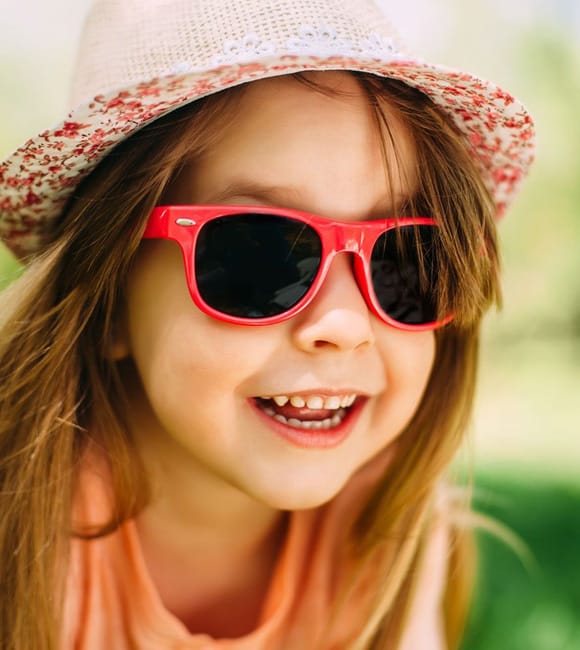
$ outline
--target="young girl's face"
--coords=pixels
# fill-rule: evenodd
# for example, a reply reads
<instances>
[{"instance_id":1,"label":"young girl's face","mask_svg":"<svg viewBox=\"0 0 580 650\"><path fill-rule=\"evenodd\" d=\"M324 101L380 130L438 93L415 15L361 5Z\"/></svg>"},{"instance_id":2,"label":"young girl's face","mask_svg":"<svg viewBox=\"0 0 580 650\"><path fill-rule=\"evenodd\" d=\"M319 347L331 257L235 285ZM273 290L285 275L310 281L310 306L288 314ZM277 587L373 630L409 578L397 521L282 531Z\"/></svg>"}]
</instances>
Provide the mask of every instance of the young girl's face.
<instances>
[{"instance_id":1,"label":"young girl's face","mask_svg":"<svg viewBox=\"0 0 580 650\"><path fill-rule=\"evenodd\" d=\"M390 449L416 409L426 385L434 357L433 332L407 332L384 325L370 312L356 283L348 254L337 255L318 295L308 307L292 319L270 326L242 326L223 323L200 312L189 297L180 251L172 241L144 241L128 281L126 315L115 354L131 356L137 371L126 378L129 389L129 422L145 460L160 485L177 491L194 490L208 499L232 490L279 510L315 507L336 495L355 471L382 451ZM312 80L349 95L325 94L287 77L252 83L243 96L234 121L225 125L222 138L200 162L183 170L164 199L165 203L253 204L294 208L341 220L356 221L388 216L415 189L415 152L402 122L386 109L398 153L396 158L389 137L385 138L392 180L389 184L377 131L367 101L353 78L346 73L313 73ZM331 428L315 432L297 429L295 435L260 408L260 397L358 397L338 436ZM326 419L330 413L316 409L302 414L306 419Z\"/></svg>"}]
</instances>

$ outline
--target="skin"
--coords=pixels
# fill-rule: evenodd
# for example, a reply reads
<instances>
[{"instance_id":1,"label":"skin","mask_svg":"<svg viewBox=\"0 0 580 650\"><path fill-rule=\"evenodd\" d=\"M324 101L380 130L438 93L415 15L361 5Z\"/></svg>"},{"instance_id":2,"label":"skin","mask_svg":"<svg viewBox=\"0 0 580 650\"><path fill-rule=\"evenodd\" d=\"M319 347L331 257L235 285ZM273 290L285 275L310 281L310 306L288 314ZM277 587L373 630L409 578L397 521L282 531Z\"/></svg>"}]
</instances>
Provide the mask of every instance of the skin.
<instances>
[{"instance_id":1,"label":"skin","mask_svg":"<svg viewBox=\"0 0 580 650\"><path fill-rule=\"evenodd\" d=\"M127 365L128 420L154 485L154 499L137 521L146 562L165 604L194 631L233 636L252 630L283 535L285 518L280 511L316 507L333 499L357 470L380 453L388 454L418 405L432 368L435 346L433 332L410 333L386 326L370 313L353 276L348 255L338 255L320 292L306 309L290 321L266 327L233 326L207 317L196 308L188 293L179 249L171 241L144 241L128 281L126 312L112 354ZM275 205L296 208L337 219L357 221L391 214L398 202L414 190L415 153L403 125L393 113L388 122L398 150L397 159L387 138L392 187L388 183L376 129L366 101L354 80L345 73L313 73L312 78L348 95L330 97L287 78L254 82L243 95L235 123L228 124L219 143L198 165L184 169L165 198L166 203L215 203ZM290 394L319 389L369 395L368 400L349 438L332 449L304 449L292 445L271 431L251 410L248 399L262 395ZM232 620L231 605L235 602L239 617Z\"/></svg>"}]
</instances>

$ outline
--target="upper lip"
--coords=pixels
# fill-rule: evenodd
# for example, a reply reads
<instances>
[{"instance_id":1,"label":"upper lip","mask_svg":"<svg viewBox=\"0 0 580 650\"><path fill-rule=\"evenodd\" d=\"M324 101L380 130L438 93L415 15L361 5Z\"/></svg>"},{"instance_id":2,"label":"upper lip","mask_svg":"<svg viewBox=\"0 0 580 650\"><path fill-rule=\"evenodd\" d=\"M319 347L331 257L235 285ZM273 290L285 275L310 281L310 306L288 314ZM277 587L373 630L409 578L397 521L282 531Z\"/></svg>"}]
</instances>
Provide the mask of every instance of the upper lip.
<instances>
[{"instance_id":1,"label":"upper lip","mask_svg":"<svg viewBox=\"0 0 580 650\"><path fill-rule=\"evenodd\" d=\"M283 395L288 397L297 396L306 396L313 395L325 397L342 396L355 394L360 397L367 397L371 396L368 391L350 387L337 389L335 388L312 388L308 389L287 391L283 390L274 392L264 392L260 393L260 396L274 396Z\"/></svg>"}]
</instances>

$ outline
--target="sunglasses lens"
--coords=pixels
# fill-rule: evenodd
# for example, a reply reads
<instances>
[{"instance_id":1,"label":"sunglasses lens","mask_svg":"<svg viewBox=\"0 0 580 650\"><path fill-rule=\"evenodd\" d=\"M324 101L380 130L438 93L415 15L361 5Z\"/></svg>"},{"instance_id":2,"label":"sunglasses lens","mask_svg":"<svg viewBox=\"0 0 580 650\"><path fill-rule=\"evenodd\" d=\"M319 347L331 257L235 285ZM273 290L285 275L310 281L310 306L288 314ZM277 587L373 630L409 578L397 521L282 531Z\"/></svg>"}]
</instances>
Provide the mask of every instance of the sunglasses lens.
<instances>
[{"instance_id":1,"label":"sunglasses lens","mask_svg":"<svg viewBox=\"0 0 580 650\"><path fill-rule=\"evenodd\" d=\"M384 233L376 241L371 258L371 272L375 294L382 309L392 319L400 323L411 325L418 325L435 322L437 318L436 290L437 268L433 244L435 226L404 226Z\"/></svg>"},{"instance_id":2,"label":"sunglasses lens","mask_svg":"<svg viewBox=\"0 0 580 650\"><path fill-rule=\"evenodd\" d=\"M289 310L303 298L310 288L320 266L322 251L322 245L317 233L303 222L281 216L262 214L244 213L216 218L204 225L199 234L195 252L195 274L199 292L206 304L225 314L242 318L255 319L276 316Z\"/></svg>"}]
</instances>

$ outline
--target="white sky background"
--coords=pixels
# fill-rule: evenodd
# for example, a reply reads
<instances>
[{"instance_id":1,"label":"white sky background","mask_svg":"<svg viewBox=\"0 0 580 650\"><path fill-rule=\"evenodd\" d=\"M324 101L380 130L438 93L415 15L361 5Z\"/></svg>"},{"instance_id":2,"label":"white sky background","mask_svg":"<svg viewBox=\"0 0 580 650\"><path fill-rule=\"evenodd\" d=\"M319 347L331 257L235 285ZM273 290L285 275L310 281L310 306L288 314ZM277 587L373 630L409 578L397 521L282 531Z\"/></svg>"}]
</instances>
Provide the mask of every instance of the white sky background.
<instances>
[{"instance_id":1,"label":"white sky background","mask_svg":"<svg viewBox=\"0 0 580 650\"><path fill-rule=\"evenodd\" d=\"M19 0L15 2L0 0L0 118L1 122L0 159L27 138L64 117L75 50L83 18L91 0ZM576 41L580 41L580 1L571 0L379 0L387 10L411 49L421 56L480 74L508 87L517 97L518 89L510 75L509 43L514 31L524 29L539 18Z\"/></svg>"}]
</instances>

